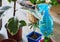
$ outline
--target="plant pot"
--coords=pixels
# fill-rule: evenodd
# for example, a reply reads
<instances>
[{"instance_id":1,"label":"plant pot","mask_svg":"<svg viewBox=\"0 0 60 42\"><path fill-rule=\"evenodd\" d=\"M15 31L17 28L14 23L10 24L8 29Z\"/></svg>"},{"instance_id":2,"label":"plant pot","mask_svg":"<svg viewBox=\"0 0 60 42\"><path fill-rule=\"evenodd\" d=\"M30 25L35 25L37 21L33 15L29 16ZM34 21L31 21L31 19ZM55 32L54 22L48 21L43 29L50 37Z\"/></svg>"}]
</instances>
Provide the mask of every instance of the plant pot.
<instances>
[{"instance_id":1,"label":"plant pot","mask_svg":"<svg viewBox=\"0 0 60 42\"><path fill-rule=\"evenodd\" d=\"M42 35L36 32L31 32L31 33L27 35L28 42L39 42L39 40L40 40Z\"/></svg>"},{"instance_id":2,"label":"plant pot","mask_svg":"<svg viewBox=\"0 0 60 42\"><path fill-rule=\"evenodd\" d=\"M17 33L18 34L16 34L12 36L8 31L7 29L8 37L9 38L14 39L18 42L22 42L22 28L20 28Z\"/></svg>"},{"instance_id":3,"label":"plant pot","mask_svg":"<svg viewBox=\"0 0 60 42\"><path fill-rule=\"evenodd\" d=\"M12 39L3 39L5 40L0 40L0 42L18 42L16 40Z\"/></svg>"},{"instance_id":4,"label":"plant pot","mask_svg":"<svg viewBox=\"0 0 60 42\"><path fill-rule=\"evenodd\" d=\"M54 42L53 39L50 39L50 42ZM40 42L44 42L44 39L43 39L41 40L40 41Z\"/></svg>"}]
</instances>

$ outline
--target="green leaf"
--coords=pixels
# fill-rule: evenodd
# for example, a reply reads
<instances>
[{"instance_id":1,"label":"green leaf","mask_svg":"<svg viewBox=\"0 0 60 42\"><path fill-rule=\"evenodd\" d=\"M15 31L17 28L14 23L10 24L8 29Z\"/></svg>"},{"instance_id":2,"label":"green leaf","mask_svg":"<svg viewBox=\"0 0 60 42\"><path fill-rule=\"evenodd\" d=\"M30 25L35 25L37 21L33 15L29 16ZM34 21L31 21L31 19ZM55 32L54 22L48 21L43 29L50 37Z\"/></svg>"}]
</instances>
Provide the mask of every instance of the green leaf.
<instances>
[{"instance_id":1,"label":"green leaf","mask_svg":"<svg viewBox=\"0 0 60 42\"><path fill-rule=\"evenodd\" d=\"M8 2L11 2L13 0L8 0Z\"/></svg>"},{"instance_id":2,"label":"green leaf","mask_svg":"<svg viewBox=\"0 0 60 42\"><path fill-rule=\"evenodd\" d=\"M50 4L55 6L59 5L57 0L51 0L51 3Z\"/></svg>"},{"instance_id":3,"label":"green leaf","mask_svg":"<svg viewBox=\"0 0 60 42\"><path fill-rule=\"evenodd\" d=\"M21 20L20 23L20 27L26 26L26 22L23 20Z\"/></svg>"},{"instance_id":4,"label":"green leaf","mask_svg":"<svg viewBox=\"0 0 60 42\"><path fill-rule=\"evenodd\" d=\"M18 23L19 23L18 19L13 17L14 18L10 18L7 25L8 25L8 28L7 28L9 32L11 35L15 35L18 31L19 27L18 29Z\"/></svg>"},{"instance_id":5,"label":"green leaf","mask_svg":"<svg viewBox=\"0 0 60 42\"><path fill-rule=\"evenodd\" d=\"M14 1L18 1L16 0L11 0Z\"/></svg>"},{"instance_id":6,"label":"green leaf","mask_svg":"<svg viewBox=\"0 0 60 42\"><path fill-rule=\"evenodd\" d=\"M30 29L32 29L33 25L31 25Z\"/></svg>"},{"instance_id":7,"label":"green leaf","mask_svg":"<svg viewBox=\"0 0 60 42\"><path fill-rule=\"evenodd\" d=\"M38 0L30 0L31 3L36 4L36 1Z\"/></svg>"},{"instance_id":8,"label":"green leaf","mask_svg":"<svg viewBox=\"0 0 60 42\"><path fill-rule=\"evenodd\" d=\"M44 42L50 42L50 38L45 36L44 38Z\"/></svg>"}]
</instances>

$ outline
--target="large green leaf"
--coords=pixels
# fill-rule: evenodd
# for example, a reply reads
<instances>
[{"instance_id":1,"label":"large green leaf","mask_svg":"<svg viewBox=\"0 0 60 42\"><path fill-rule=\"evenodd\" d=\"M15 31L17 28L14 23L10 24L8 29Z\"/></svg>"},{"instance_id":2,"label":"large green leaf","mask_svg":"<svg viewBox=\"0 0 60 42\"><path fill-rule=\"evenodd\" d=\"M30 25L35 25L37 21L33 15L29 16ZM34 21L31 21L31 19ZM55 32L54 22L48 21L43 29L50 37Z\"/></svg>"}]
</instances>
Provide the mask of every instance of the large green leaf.
<instances>
[{"instance_id":1,"label":"large green leaf","mask_svg":"<svg viewBox=\"0 0 60 42\"><path fill-rule=\"evenodd\" d=\"M58 4L58 1L56 0L51 0L51 3L49 3L55 6L59 5Z\"/></svg>"},{"instance_id":2,"label":"large green leaf","mask_svg":"<svg viewBox=\"0 0 60 42\"><path fill-rule=\"evenodd\" d=\"M45 0L30 0L31 3L36 4L45 3Z\"/></svg>"},{"instance_id":3,"label":"large green leaf","mask_svg":"<svg viewBox=\"0 0 60 42\"><path fill-rule=\"evenodd\" d=\"M11 2L13 0L8 0L8 2Z\"/></svg>"},{"instance_id":4,"label":"large green leaf","mask_svg":"<svg viewBox=\"0 0 60 42\"><path fill-rule=\"evenodd\" d=\"M14 1L18 1L16 0L11 0Z\"/></svg>"},{"instance_id":5,"label":"large green leaf","mask_svg":"<svg viewBox=\"0 0 60 42\"><path fill-rule=\"evenodd\" d=\"M8 0L8 2L16 1L18 0Z\"/></svg>"},{"instance_id":6,"label":"large green leaf","mask_svg":"<svg viewBox=\"0 0 60 42\"><path fill-rule=\"evenodd\" d=\"M19 28L17 27L19 26L18 23L19 23L18 19L17 19L13 17L14 18L10 18L8 22L8 28L7 28L9 32L11 35L15 35L18 31Z\"/></svg>"},{"instance_id":7,"label":"large green leaf","mask_svg":"<svg viewBox=\"0 0 60 42\"><path fill-rule=\"evenodd\" d=\"M38 0L30 0L31 3L36 4L36 1Z\"/></svg>"}]
</instances>

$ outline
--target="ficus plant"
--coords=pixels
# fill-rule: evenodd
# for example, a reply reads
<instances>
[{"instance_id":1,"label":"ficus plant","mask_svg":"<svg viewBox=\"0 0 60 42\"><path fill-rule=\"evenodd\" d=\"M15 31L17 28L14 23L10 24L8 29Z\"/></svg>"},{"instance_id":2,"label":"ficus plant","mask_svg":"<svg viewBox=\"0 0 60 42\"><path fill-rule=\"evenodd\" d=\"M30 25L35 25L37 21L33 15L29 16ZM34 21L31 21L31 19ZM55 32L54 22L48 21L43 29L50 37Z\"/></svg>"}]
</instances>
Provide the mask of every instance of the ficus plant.
<instances>
[{"instance_id":1,"label":"ficus plant","mask_svg":"<svg viewBox=\"0 0 60 42\"><path fill-rule=\"evenodd\" d=\"M16 10L16 2L17 0L8 0L8 2L12 2L13 1L14 3L14 8L13 17L9 19L6 25L8 27L6 27L8 31L11 35L15 35L21 27L26 26L26 22L24 20L20 20L20 22L16 16L15 17L16 12L15 14Z\"/></svg>"}]
</instances>

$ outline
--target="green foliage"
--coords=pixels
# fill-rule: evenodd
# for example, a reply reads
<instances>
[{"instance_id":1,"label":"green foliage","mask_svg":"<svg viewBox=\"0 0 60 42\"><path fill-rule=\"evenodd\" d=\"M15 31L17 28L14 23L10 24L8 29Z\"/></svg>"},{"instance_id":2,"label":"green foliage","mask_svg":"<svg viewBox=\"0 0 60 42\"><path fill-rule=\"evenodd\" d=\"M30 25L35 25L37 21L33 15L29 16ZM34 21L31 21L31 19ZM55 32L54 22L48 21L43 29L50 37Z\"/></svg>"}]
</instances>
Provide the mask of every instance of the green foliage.
<instances>
[{"instance_id":1,"label":"green foliage","mask_svg":"<svg viewBox=\"0 0 60 42\"><path fill-rule=\"evenodd\" d=\"M45 42L50 42L50 38L47 37L43 37L45 38L44 41Z\"/></svg>"},{"instance_id":2,"label":"green foliage","mask_svg":"<svg viewBox=\"0 0 60 42\"><path fill-rule=\"evenodd\" d=\"M51 0L51 3L50 4L55 6L58 5L58 1L56 0Z\"/></svg>"},{"instance_id":3,"label":"green foliage","mask_svg":"<svg viewBox=\"0 0 60 42\"><path fill-rule=\"evenodd\" d=\"M17 18L16 19L12 18L10 20L9 18L8 25L8 31L12 34L10 35L15 35L18 31L18 22L19 22Z\"/></svg>"},{"instance_id":4,"label":"green foliage","mask_svg":"<svg viewBox=\"0 0 60 42\"><path fill-rule=\"evenodd\" d=\"M8 0L8 2L11 2L13 0Z\"/></svg>"},{"instance_id":5,"label":"green foliage","mask_svg":"<svg viewBox=\"0 0 60 42\"><path fill-rule=\"evenodd\" d=\"M45 0L30 0L31 3L34 4L46 3ZM58 4L57 0L51 0L50 4L53 5L58 5Z\"/></svg>"},{"instance_id":6,"label":"green foliage","mask_svg":"<svg viewBox=\"0 0 60 42\"><path fill-rule=\"evenodd\" d=\"M20 23L20 27L26 26L26 22L23 20L21 20Z\"/></svg>"},{"instance_id":7,"label":"green foliage","mask_svg":"<svg viewBox=\"0 0 60 42\"><path fill-rule=\"evenodd\" d=\"M31 3L36 4L36 1L38 0L30 0Z\"/></svg>"},{"instance_id":8,"label":"green foliage","mask_svg":"<svg viewBox=\"0 0 60 42\"><path fill-rule=\"evenodd\" d=\"M16 1L18 0L8 0L8 2Z\"/></svg>"},{"instance_id":9,"label":"green foliage","mask_svg":"<svg viewBox=\"0 0 60 42\"><path fill-rule=\"evenodd\" d=\"M51 41L50 37L53 36L54 36L52 32L49 36L45 36L44 34L44 42L51 42L50 39ZM47 32L44 33L47 34Z\"/></svg>"},{"instance_id":10,"label":"green foliage","mask_svg":"<svg viewBox=\"0 0 60 42\"><path fill-rule=\"evenodd\" d=\"M26 25L25 21L21 20L20 22L17 18L12 17L14 18L11 18L8 20L7 29L11 35L15 35L18 31L20 25L22 27Z\"/></svg>"},{"instance_id":11,"label":"green foliage","mask_svg":"<svg viewBox=\"0 0 60 42\"><path fill-rule=\"evenodd\" d=\"M35 32L36 28L39 28L39 26L38 22L33 24L31 23L30 23L27 25L31 27L29 28L32 29L33 28Z\"/></svg>"},{"instance_id":12,"label":"green foliage","mask_svg":"<svg viewBox=\"0 0 60 42\"><path fill-rule=\"evenodd\" d=\"M14 1L18 1L16 0L11 0Z\"/></svg>"},{"instance_id":13,"label":"green foliage","mask_svg":"<svg viewBox=\"0 0 60 42\"><path fill-rule=\"evenodd\" d=\"M45 0L30 0L31 3L36 4L45 3Z\"/></svg>"}]
</instances>

